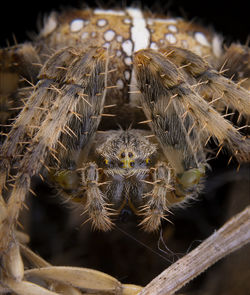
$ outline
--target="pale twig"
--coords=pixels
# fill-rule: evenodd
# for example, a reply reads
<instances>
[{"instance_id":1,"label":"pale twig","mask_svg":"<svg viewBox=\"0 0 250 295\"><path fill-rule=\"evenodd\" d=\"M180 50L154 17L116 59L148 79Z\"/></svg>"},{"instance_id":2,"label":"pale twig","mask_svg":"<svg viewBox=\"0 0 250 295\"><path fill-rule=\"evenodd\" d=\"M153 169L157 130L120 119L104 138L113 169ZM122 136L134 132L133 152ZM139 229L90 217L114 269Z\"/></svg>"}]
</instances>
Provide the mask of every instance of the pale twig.
<instances>
[{"instance_id":1,"label":"pale twig","mask_svg":"<svg viewBox=\"0 0 250 295\"><path fill-rule=\"evenodd\" d=\"M180 289L190 281L208 268L222 258L245 245L250 242L250 205L244 210L235 216L217 231L209 237L195 249L172 265L150 282L138 295L169 295L173 294Z\"/></svg>"}]
</instances>

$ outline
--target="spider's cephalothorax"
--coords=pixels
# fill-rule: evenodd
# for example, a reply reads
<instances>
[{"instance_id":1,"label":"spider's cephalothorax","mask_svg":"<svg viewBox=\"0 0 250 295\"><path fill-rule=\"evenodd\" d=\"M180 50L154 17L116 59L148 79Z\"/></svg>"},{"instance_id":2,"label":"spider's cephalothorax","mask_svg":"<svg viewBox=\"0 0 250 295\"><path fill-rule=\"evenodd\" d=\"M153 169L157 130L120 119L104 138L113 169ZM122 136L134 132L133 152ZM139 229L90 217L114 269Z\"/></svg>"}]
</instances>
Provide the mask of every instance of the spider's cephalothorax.
<instances>
[{"instance_id":1,"label":"spider's cephalothorax","mask_svg":"<svg viewBox=\"0 0 250 295\"><path fill-rule=\"evenodd\" d=\"M138 215L143 217L141 224L145 230L153 230L158 228L161 221L169 207L180 203L185 199L196 196L200 190L201 186L200 181L205 172L205 160L199 162L198 165L186 170L183 166L177 175L176 175L168 161L163 157L161 148L154 143L149 141L151 136L148 137L149 131L136 129L131 129L127 130L114 130L108 131L104 134L96 134L94 143L92 144L91 151L88 155L88 159L93 161L87 163L81 162L81 157L78 158L78 165L80 166L81 176L69 169L65 170L60 169L51 174L51 178L54 184L58 184L61 195L69 196L71 200L82 203L88 213L93 224L97 228L107 230L112 225L108 215L116 215L129 210ZM112 209L112 214L108 211Z\"/></svg>"},{"instance_id":2,"label":"spider's cephalothorax","mask_svg":"<svg viewBox=\"0 0 250 295\"><path fill-rule=\"evenodd\" d=\"M28 43L0 51L3 62L0 77L3 81L15 78L14 82L0 84L1 95L5 97L22 98L23 106L13 125L1 150L0 186L3 191L9 173L14 174L13 188L8 199L8 204L15 201L21 206L33 175L47 171L48 177L64 197L83 205L94 227L103 230L109 230L116 215L128 207L141 218L141 224L146 231L156 230L171 207L184 204L186 200L197 196L201 189L207 165L205 148L211 136L216 139L220 148L227 146L239 161L249 161L250 147L249 139L242 135L220 112L231 108L248 117L250 112L249 82L243 81L243 87L225 76L227 72L216 70L229 65L231 75L237 67L235 79L246 78L249 72L249 48L233 44L225 53L220 37L204 28L179 18L170 18L150 15L132 7L121 11L90 9L70 11L59 14L52 13L40 34L33 43ZM19 74L34 83L34 87L18 92L16 78ZM17 219L19 207L15 206L9 220Z\"/></svg>"}]
</instances>

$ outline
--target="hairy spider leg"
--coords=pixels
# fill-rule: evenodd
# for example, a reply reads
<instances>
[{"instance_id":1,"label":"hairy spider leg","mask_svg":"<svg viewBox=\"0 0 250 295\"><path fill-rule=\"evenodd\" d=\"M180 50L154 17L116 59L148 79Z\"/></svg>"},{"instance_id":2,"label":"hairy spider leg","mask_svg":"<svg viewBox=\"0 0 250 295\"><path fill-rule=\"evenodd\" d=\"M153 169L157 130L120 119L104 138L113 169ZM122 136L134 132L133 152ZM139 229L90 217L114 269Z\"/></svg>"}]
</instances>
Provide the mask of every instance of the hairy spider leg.
<instances>
[{"instance_id":1,"label":"hairy spider leg","mask_svg":"<svg viewBox=\"0 0 250 295\"><path fill-rule=\"evenodd\" d=\"M40 79L27 101L26 105L18 117L9 136L6 140L2 148L1 155L1 175L3 180L4 170L9 166L16 151L19 142L23 133L30 139L27 146L25 146L25 152L18 164L14 185L7 203L7 207L10 208L7 220L3 229L2 227L1 235L8 237L9 227L18 217L19 207L21 206L30 187L30 181L31 177L39 172L46 163L49 157L53 157L58 164L65 156L66 151L62 154L56 154L56 149L63 134L67 134L68 140L72 146L77 146L82 147L86 144L98 127L102 111L106 93L105 89L107 78L107 74L108 57L105 49L91 49L86 52L72 48L66 48L55 53L45 64L40 73ZM89 133L84 133L78 138L73 139L73 135L69 133L71 129L68 125L76 114L78 105L81 104L83 99L86 108L82 115L86 115L93 116L92 126ZM36 131L33 131L32 127L34 121L40 121L40 128L36 127ZM7 246L10 237L5 239L5 243ZM84 119L81 125L88 124ZM81 130L85 130L86 126L82 126ZM78 62L79 68L75 67ZM91 104L95 104L94 108Z\"/></svg>"},{"instance_id":2,"label":"hairy spider leg","mask_svg":"<svg viewBox=\"0 0 250 295\"><path fill-rule=\"evenodd\" d=\"M202 187L202 181L205 174L206 158L204 151L205 142L211 135L218 139L220 146L226 144L240 161L245 161L249 160L250 150L249 140L243 137L231 123L223 118L213 107L210 103L203 99L194 86L199 84L199 77L205 73L211 76L215 75L220 76L216 73L212 73L207 64L201 58L186 50L172 46L168 49L158 52L148 49L138 51L134 56L134 61L137 83L141 93L141 104L150 126L160 143L167 161L173 169L176 181L175 188L175 192L176 198L186 196L186 200L197 196ZM161 201L159 216L163 214L166 206ZM152 193L154 203L158 202L157 197L161 199L159 194L154 193ZM153 208L152 203L153 201L149 199L148 204L148 210ZM244 95L248 92L242 89L242 100L245 101ZM145 215L150 216L149 211ZM222 76L222 79L228 80ZM165 201L168 202L167 196Z\"/></svg>"}]
</instances>

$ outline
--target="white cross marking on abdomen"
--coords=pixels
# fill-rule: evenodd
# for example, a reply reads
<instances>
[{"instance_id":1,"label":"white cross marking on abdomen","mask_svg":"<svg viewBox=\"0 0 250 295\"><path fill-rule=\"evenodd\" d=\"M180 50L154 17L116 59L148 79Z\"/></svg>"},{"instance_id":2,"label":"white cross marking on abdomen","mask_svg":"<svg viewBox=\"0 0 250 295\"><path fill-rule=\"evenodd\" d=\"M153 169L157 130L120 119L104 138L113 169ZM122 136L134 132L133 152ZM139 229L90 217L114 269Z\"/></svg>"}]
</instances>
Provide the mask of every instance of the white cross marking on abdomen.
<instances>
[{"instance_id":1,"label":"white cross marking on abdomen","mask_svg":"<svg viewBox=\"0 0 250 295\"><path fill-rule=\"evenodd\" d=\"M131 39L133 43L133 52L135 52L141 49L144 49L149 47L150 41L150 33L146 26L146 22L142 12L140 9L134 8L127 8L126 11L131 18L132 20L131 35ZM134 92L138 90L136 86L136 82L134 69L132 69L130 84L130 92ZM139 95L135 93L130 93L130 104L133 106L138 105Z\"/></svg>"},{"instance_id":2,"label":"white cross marking on abdomen","mask_svg":"<svg viewBox=\"0 0 250 295\"><path fill-rule=\"evenodd\" d=\"M140 9L134 8L127 8L126 11L131 18L132 20L131 35L132 41L134 44L134 52L138 51L138 50L147 48L149 47L150 39L150 34L146 26L146 22L142 12Z\"/></svg>"}]
</instances>

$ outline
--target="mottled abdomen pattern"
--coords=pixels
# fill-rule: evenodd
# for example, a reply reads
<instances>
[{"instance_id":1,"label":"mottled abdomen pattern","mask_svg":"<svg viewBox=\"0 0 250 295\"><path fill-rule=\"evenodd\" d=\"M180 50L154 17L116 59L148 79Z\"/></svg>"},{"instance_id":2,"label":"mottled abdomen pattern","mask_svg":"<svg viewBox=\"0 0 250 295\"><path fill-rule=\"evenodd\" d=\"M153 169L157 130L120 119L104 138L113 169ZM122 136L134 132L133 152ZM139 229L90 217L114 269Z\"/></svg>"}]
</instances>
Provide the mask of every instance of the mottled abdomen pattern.
<instances>
[{"instance_id":1,"label":"mottled abdomen pattern","mask_svg":"<svg viewBox=\"0 0 250 295\"><path fill-rule=\"evenodd\" d=\"M115 71L109 75L109 84L113 87L111 97L107 94L107 100L114 103L122 104L130 102L134 105L138 100L138 94L133 92L137 91L136 83L133 71L133 53L141 49L145 49L149 48L154 50L165 49L169 44L191 50L195 53L201 56L206 56L207 60L214 62L222 53L221 37L215 34L201 26L186 21L180 18L172 18L164 16L156 16L152 14L143 12L139 9L129 8L121 11L115 10L107 10L95 9L77 10L60 14L51 14L48 18L42 31L38 39L38 44L41 44L42 52L47 52L50 56L52 51L68 46L80 46L83 50L91 46L108 48L112 58L111 62Z\"/></svg>"}]
</instances>

